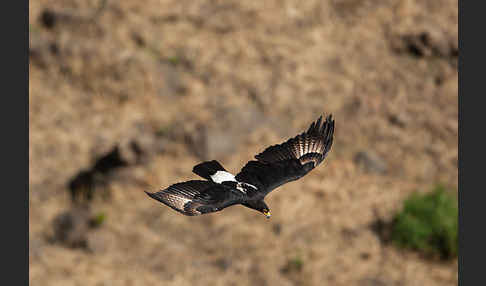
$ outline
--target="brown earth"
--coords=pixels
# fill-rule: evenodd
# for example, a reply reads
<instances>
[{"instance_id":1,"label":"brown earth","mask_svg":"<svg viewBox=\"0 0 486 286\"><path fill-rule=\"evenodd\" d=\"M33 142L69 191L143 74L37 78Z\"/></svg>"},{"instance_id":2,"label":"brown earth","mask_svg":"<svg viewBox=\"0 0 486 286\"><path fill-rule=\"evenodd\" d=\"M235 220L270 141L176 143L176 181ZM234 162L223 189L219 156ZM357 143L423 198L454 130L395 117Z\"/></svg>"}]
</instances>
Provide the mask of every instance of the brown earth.
<instances>
[{"instance_id":1,"label":"brown earth","mask_svg":"<svg viewBox=\"0 0 486 286\"><path fill-rule=\"evenodd\" d=\"M250 1L115 1L30 1L30 109L29 181L30 191L30 285L443 285L457 285L457 262L427 259L411 251L400 250L382 241L371 226L378 220L388 221L399 208L405 197L415 190L426 191L440 182L457 190L458 91L457 54L458 2L406 0ZM334 144L326 161L303 179L280 187L266 199L273 213L271 220L245 207L232 207L218 213L197 217L185 217L148 198L143 191L164 188L173 183L196 178L191 167L204 159L216 159L234 173L267 145L279 143L302 131L321 114L334 114L336 129ZM96 187L88 210L73 205L68 184L84 169ZM93 167L97 159L110 152L121 163ZM94 228L88 217L104 213L105 220ZM120 155L112 150L118 144Z\"/></svg>"}]
</instances>

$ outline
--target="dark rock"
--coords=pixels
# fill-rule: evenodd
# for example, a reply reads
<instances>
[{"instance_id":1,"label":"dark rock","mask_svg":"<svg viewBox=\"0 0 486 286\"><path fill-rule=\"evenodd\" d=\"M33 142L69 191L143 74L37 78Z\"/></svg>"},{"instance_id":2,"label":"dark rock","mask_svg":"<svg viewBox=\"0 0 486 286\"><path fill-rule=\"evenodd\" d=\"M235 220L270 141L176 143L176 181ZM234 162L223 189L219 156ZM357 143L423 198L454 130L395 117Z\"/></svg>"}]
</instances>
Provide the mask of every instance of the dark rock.
<instances>
[{"instance_id":1,"label":"dark rock","mask_svg":"<svg viewBox=\"0 0 486 286\"><path fill-rule=\"evenodd\" d=\"M146 42L144 38L139 33L135 32L132 33L132 38L137 45L137 46L142 47L146 46Z\"/></svg>"},{"instance_id":2,"label":"dark rock","mask_svg":"<svg viewBox=\"0 0 486 286\"><path fill-rule=\"evenodd\" d=\"M40 21L43 26L48 29L53 29L57 22L57 16L55 12L49 9L45 9L41 14L40 17Z\"/></svg>"},{"instance_id":3,"label":"dark rock","mask_svg":"<svg viewBox=\"0 0 486 286\"><path fill-rule=\"evenodd\" d=\"M389 122L393 125L400 127L400 128L404 128L406 125L407 121L405 117L403 115L399 114L390 114L388 117Z\"/></svg>"},{"instance_id":4,"label":"dark rock","mask_svg":"<svg viewBox=\"0 0 486 286\"><path fill-rule=\"evenodd\" d=\"M104 189L107 185L107 181L103 175L95 172L91 170L81 170L78 174L71 179L68 185L70 192L71 196L71 200L76 203L82 201L92 201L94 194L96 188Z\"/></svg>"},{"instance_id":5,"label":"dark rock","mask_svg":"<svg viewBox=\"0 0 486 286\"><path fill-rule=\"evenodd\" d=\"M107 185L108 185L109 177L115 169L128 166L129 162L126 157L124 158L121 154L119 146L116 146L111 150L97 159L92 167L86 170L82 170L69 181L68 185L71 195L72 202L78 202L81 200L90 201L94 198L95 190L99 189L103 191L102 195L104 199L108 198L109 196Z\"/></svg>"},{"instance_id":6,"label":"dark rock","mask_svg":"<svg viewBox=\"0 0 486 286\"><path fill-rule=\"evenodd\" d=\"M83 206L81 207L76 207L70 210L64 212L60 214L54 219L53 224L54 233L53 240L54 242L62 244L68 247L75 248L86 248L87 244L87 234L90 228L89 224L90 220L90 211L88 207Z\"/></svg>"},{"instance_id":7,"label":"dark rock","mask_svg":"<svg viewBox=\"0 0 486 286\"><path fill-rule=\"evenodd\" d=\"M438 86L442 85L444 81L444 77L443 75L439 75L434 78L434 83Z\"/></svg>"},{"instance_id":8,"label":"dark rock","mask_svg":"<svg viewBox=\"0 0 486 286\"><path fill-rule=\"evenodd\" d=\"M133 136L137 138L132 140L127 140L115 146L107 152L96 158L92 167L78 172L68 183L72 201L76 203L82 201L91 201L100 190L99 195L104 199L108 199L110 196L108 185L111 180L116 177L115 173L127 167L146 163L150 157L163 151L163 147L160 139L154 134L148 134L144 133L141 135Z\"/></svg>"},{"instance_id":9,"label":"dark rock","mask_svg":"<svg viewBox=\"0 0 486 286\"><path fill-rule=\"evenodd\" d=\"M422 28L420 32L416 33L408 33L394 36L391 41L394 50L399 53L406 53L418 58L435 57L446 59L457 59L458 54L457 43L456 45L457 40L435 26L429 25Z\"/></svg>"},{"instance_id":10,"label":"dark rock","mask_svg":"<svg viewBox=\"0 0 486 286\"><path fill-rule=\"evenodd\" d=\"M60 51L60 49L57 43L53 42L49 44L49 51L54 55L58 55Z\"/></svg>"},{"instance_id":11,"label":"dark rock","mask_svg":"<svg viewBox=\"0 0 486 286\"><path fill-rule=\"evenodd\" d=\"M77 205L70 209L61 213L54 218L53 223L53 235L49 238L51 242L59 244L71 248L77 248L92 252L103 252L107 249L108 243L107 235L108 233L101 228L100 215L93 215L89 206L85 204L83 205Z\"/></svg>"},{"instance_id":12,"label":"dark rock","mask_svg":"<svg viewBox=\"0 0 486 286\"><path fill-rule=\"evenodd\" d=\"M371 254L366 252L364 252L360 254L360 258L363 260L368 260L371 256Z\"/></svg>"},{"instance_id":13,"label":"dark rock","mask_svg":"<svg viewBox=\"0 0 486 286\"><path fill-rule=\"evenodd\" d=\"M366 172L380 174L384 174L387 172L388 168L386 161L379 156L375 153L371 151L359 151L361 152L357 152L354 158L354 162L358 165L362 167Z\"/></svg>"},{"instance_id":14,"label":"dark rock","mask_svg":"<svg viewBox=\"0 0 486 286\"><path fill-rule=\"evenodd\" d=\"M98 7L95 10L88 13L82 13L78 10L72 9L51 9L47 8L43 10L39 17L39 21L43 27L51 30L59 26L70 24L74 24L79 26L81 24L90 24L103 13L106 7L107 0L101 0Z\"/></svg>"},{"instance_id":15,"label":"dark rock","mask_svg":"<svg viewBox=\"0 0 486 286\"><path fill-rule=\"evenodd\" d=\"M219 268L223 270L227 270L232 264L231 260L227 258L220 258L215 261L215 265Z\"/></svg>"},{"instance_id":16,"label":"dark rock","mask_svg":"<svg viewBox=\"0 0 486 286\"><path fill-rule=\"evenodd\" d=\"M389 242L390 243L393 224L394 223L386 221L381 218L377 217L370 225L371 230L377 235L381 242L385 244Z\"/></svg>"},{"instance_id":17,"label":"dark rock","mask_svg":"<svg viewBox=\"0 0 486 286\"><path fill-rule=\"evenodd\" d=\"M122 156L120 150L119 146L115 146L111 151L97 159L92 169L93 172L98 172L102 174L107 174L112 170L118 168L127 166L129 164L129 160L126 156Z\"/></svg>"},{"instance_id":18,"label":"dark rock","mask_svg":"<svg viewBox=\"0 0 486 286\"><path fill-rule=\"evenodd\" d=\"M280 223L276 223L278 224L274 224L272 228L273 232L277 235L280 235L281 233L282 227Z\"/></svg>"}]
</instances>

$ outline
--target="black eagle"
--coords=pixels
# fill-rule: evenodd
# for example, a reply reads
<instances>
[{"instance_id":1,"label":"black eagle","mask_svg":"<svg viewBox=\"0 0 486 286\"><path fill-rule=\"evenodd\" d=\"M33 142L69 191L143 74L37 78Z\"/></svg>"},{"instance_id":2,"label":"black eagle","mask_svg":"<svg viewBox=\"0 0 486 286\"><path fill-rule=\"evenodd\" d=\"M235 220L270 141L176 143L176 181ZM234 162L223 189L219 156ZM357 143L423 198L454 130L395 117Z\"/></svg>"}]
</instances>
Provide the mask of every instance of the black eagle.
<instances>
[{"instance_id":1,"label":"black eagle","mask_svg":"<svg viewBox=\"0 0 486 286\"><path fill-rule=\"evenodd\" d=\"M236 176L226 171L216 160L203 162L193 167L193 172L208 180L192 180L174 184L163 190L153 193L146 192L150 197L163 203L184 215L193 216L219 211L230 206L240 204L263 213L269 219L271 215L270 210L264 201L265 196L270 192L281 185L301 178L317 166L324 160L332 145L334 130L334 121L331 114L322 123L322 116L316 121L311 124L307 131L281 144L270 146L261 153L255 156L256 160L249 161Z\"/></svg>"}]
</instances>

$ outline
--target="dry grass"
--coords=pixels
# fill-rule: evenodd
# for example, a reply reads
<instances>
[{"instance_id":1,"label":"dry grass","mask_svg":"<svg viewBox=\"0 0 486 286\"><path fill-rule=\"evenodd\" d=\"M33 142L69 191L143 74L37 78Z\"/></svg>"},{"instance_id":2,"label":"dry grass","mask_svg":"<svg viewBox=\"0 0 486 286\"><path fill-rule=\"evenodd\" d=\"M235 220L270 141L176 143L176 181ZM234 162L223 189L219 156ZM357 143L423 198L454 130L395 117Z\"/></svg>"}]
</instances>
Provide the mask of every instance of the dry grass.
<instances>
[{"instance_id":1,"label":"dry grass","mask_svg":"<svg viewBox=\"0 0 486 286\"><path fill-rule=\"evenodd\" d=\"M34 285L251 285L457 285L457 261L446 263L425 260L414 253L400 250L383 243L370 227L377 217L391 219L409 193L441 182L457 189L457 70L454 57L438 53L418 57L393 47L404 36L426 32L435 35L427 44L446 49L450 43L457 46L457 1L444 1L439 5L421 1L358 1L354 0L306 1L108 1L102 13L92 21L90 17L99 1L41 1L30 2L31 45L29 109L30 129L30 283ZM94 157L143 129L146 134L170 128L183 133L198 129L198 124L215 126L224 120L226 130L244 130L244 137L234 152L217 157L228 170L235 172L267 145L278 143L302 130L322 113L333 113L336 120L336 131L333 149L323 165L301 180L281 187L266 199L273 215L271 220L243 207L231 207L219 213L198 217L185 217L147 198L139 184L114 180L109 185L113 196L111 201L94 201L92 209L105 214L104 224L89 236L100 246L93 253L49 243L46 236L56 215L70 206L66 182L80 170L90 165ZM154 156L148 163L127 169L129 175L157 189L196 176L189 172L200 160L183 140L176 136L167 145L166 152ZM352 161L357 151L375 152L389 166L384 174L366 173ZM258 110L265 120L245 126L231 114L233 110ZM62 14L52 29L45 28L38 20L45 7ZM299 267L287 267L297 260Z\"/></svg>"}]
</instances>

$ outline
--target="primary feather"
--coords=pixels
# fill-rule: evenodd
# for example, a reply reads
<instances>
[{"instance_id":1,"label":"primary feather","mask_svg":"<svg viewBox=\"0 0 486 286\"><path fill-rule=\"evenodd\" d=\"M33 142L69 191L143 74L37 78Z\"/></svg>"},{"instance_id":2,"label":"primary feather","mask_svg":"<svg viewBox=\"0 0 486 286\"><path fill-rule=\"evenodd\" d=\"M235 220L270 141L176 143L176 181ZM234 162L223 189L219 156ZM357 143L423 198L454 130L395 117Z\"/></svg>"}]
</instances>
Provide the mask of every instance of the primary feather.
<instances>
[{"instance_id":1,"label":"primary feather","mask_svg":"<svg viewBox=\"0 0 486 286\"><path fill-rule=\"evenodd\" d=\"M155 193L145 192L151 197L163 203L181 213L192 216L215 211L222 209L241 200L242 195L231 190L231 188L225 185L215 183L210 181L194 180L173 184L166 189Z\"/></svg>"}]
</instances>

